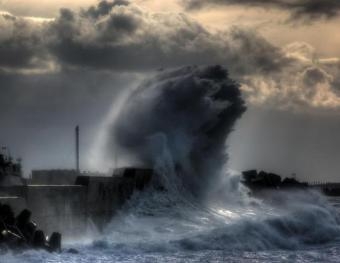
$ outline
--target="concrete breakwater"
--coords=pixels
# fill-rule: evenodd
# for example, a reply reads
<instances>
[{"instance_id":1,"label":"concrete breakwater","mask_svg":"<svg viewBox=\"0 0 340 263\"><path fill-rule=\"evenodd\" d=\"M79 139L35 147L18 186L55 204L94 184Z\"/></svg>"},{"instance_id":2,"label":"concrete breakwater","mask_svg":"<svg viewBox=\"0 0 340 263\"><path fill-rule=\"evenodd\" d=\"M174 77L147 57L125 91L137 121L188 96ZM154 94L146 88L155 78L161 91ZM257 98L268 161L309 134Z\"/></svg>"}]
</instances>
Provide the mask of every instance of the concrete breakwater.
<instances>
[{"instance_id":1,"label":"concrete breakwater","mask_svg":"<svg viewBox=\"0 0 340 263\"><path fill-rule=\"evenodd\" d=\"M35 222L31 220L31 211L26 209L22 210L18 215L15 215L10 205L0 203L0 248L1 250L9 248L14 249L26 249L31 248L40 249L44 249L50 252L61 252L61 241L62 237L60 233L54 231L50 236L46 236L43 230L38 227Z\"/></svg>"},{"instance_id":2,"label":"concrete breakwater","mask_svg":"<svg viewBox=\"0 0 340 263\"><path fill-rule=\"evenodd\" d=\"M243 183L250 189L253 194L257 194L263 190L267 190L298 189L303 189L309 187L308 183L304 182L300 182L293 177L287 177L285 178L280 175L273 173L263 171L257 172L257 170L248 170L242 172L243 179Z\"/></svg>"},{"instance_id":3,"label":"concrete breakwater","mask_svg":"<svg viewBox=\"0 0 340 263\"><path fill-rule=\"evenodd\" d=\"M292 189L306 189L306 188L318 190L324 194L328 196L340 196L340 183L328 182L319 182L321 181L306 183L308 182L300 182L293 177L287 177L285 178L277 174L263 171L257 172L257 170L248 170L242 172L243 179L243 183L254 193L258 192L262 190L269 190Z\"/></svg>"},{"instance_id":4,"label":"concrete breakwater","mask_svg":"<svg viewBox=\"0 0 340 263\"><path fill-rule=\"evenodd\" d=\"M136 168L122 168L114 171L113 176L94 176L78 173L74 171L65 176L65 171L44 172L32 173L32 178L20 184L12 185L4 185L0 186L0 196L2 204L9 204L16 214L25 209L29 209L32 213L32 219L48 234L54 231L60 232L65 237L79 237L93 227L100 230L105 226L135 191L143 189L151 180L153 173L152 169Z\"/></svg>"}]
</instances>

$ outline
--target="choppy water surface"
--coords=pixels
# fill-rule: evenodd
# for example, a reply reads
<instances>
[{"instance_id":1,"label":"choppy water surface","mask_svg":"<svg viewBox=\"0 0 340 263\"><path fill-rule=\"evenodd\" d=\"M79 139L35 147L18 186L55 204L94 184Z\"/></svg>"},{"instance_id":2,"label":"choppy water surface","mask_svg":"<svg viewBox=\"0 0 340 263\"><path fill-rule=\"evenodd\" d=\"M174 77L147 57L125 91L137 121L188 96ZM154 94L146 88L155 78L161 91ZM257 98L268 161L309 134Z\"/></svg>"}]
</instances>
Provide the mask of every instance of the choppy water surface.
<instances>
[{"instance_id":1,"label":"choppy water surface","mask_svg":"<svg viewBox=\"0 0 340 263\"><path fill-rule=\"evenodd\" d=\"M339 262L340 250L340 228L336 205L340 205L340 198L334 198L329 200L316 193L311 192L297 193L292 192L276 193L270 203L264 203L258 200L251 200L247 203L228 206L218 209L203 207L194 202L186 200L179 196L170 196L165 192L159 192L152 189L144 193L137 194L124 209L112 222L103 235L93 240L77 241L66 244L64 252L60 254L52 254L42 251L26 251L18 254L6 253L1 256L0 262L80 262L88 263L101 262L275 262ZM79 254L72 254L65 251L71 248L78 249Z\"/></svg>"}]
</instances>

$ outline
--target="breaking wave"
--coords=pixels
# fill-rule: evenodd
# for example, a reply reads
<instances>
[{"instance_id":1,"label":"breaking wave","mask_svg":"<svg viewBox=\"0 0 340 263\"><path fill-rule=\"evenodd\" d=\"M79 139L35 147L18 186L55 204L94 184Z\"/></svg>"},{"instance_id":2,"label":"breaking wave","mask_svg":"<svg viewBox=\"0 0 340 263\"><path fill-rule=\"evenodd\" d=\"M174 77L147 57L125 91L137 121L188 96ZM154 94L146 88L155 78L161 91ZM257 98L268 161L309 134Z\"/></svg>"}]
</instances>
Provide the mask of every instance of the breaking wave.
<instances>
[{"instance_id":1,"label":"breaking wave","mask_svg":"<svg viewBox=\"0 0 340 263\"><path fill-rule=\"evenodd\" d=\"M135 194L120 213L113 219L104 237L94 245L120 249L127 253L133 251L162 251L239 250L296 249L306 246L323 244L332 241L337 241L340 236L340 220L337 213L319 193L311 191L274 192L267 195L267 200L263 201L250 197L247 190L240 181L240 176L227 169L227 139L235 123L246 109L239 89L239 85L229 78L227 70L220 66L198 67L193 66L167 71L161 71L154 77L146 81L132 93L117 116L112 122L108 144L114 151L122 154L127 162L133 165L153 167L157 175L152 185L145 191Z\"/></svg>"},{"instance_id":2,"label":"breaking wave","mask_svg":"<svg viewBox=\"0 0 340 263\"><path fill-rule=\"evenodd\" d=\"M113 151L111 155L115 152L119 152L121 157L129 160L129 164L140 165L154 168L161 175L165 175L164 180L174 180L174 174L188 191L198 197L202 197L216 186L220 180L227 160L226 140L235 122L245 110L244 102L241 96L238 84L229 78L226 70L220 66L213 66L209 67L186 67L169 71L162 71L154 77L146 81L133 92L120 111L119 115L113 121L110 132L111 136L108 143Z\"/></svg>"}]
</instances>

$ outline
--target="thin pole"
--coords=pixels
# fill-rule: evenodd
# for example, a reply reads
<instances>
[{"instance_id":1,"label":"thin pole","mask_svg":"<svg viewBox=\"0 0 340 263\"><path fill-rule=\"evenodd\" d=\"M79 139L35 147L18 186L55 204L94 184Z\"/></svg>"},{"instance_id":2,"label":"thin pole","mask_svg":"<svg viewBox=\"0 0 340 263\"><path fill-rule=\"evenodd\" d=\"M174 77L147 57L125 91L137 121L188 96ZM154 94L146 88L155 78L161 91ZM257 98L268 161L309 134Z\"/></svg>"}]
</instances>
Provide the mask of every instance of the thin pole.
<instances>
[{"instance_id":1,"label":"thin pole","mask_svg":"<svg viewBox=\"0 0 340 263\"><path fill-rule=\"evenodd\" d=\"M79 155L79 126L77 125L75 130L76 140L76 170L79 174L80 170Z\"/></svg>"}]
</instances>

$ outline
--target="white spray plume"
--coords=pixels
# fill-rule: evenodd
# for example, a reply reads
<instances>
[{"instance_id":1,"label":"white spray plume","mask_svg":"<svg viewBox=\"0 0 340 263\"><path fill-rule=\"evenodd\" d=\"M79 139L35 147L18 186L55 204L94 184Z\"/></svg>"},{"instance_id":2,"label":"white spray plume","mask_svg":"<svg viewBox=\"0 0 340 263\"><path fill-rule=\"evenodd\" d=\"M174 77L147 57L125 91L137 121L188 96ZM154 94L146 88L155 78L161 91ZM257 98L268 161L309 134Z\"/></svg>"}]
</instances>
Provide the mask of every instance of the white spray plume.
<instances>
[{"instance_id":1,"label":"white spray plume","mask_svg":"<svg viewBox=\"0 0 340 263\"><path fill-rule=\"evenodd\" d=\"M195 195L204 194L220 175L227 160L226 147L225 142L235 122L245 110L244 102L239 89L239 85L228 77L227 70L220 66L207 66L201 67L190 66L177 69L161 71L155 76L141 84L135 91L131 93L121 109L118 116L113 119L109 132L110 136L107 143L113 161L118 151L120 158L130 160L130 164L134 165L165 169L181 178L182 184Z\"/></svg>"}]
</instances>

